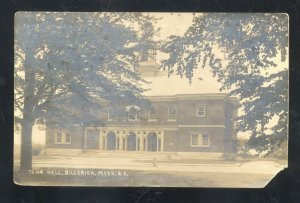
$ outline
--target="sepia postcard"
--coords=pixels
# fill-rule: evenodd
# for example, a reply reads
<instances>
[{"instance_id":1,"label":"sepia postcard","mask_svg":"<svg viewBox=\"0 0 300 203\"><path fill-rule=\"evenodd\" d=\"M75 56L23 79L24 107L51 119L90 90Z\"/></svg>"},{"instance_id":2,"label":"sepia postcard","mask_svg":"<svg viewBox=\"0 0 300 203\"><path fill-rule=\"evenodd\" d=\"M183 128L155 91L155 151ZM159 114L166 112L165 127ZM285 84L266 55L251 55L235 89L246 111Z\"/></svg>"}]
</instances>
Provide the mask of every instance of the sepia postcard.
<instances>
[{"instance_id":1,"label":"sepia postcard","mask_svg":"<svg viewBox=\"0 0 300 203\"><path fill-rule=\"evenodd\" d=\"M16 12L15 18L14 121L14 182L20 185L49 186L176 187L222 187L257 188L264 187L280 171L287 167L288 119L289 112L288 41L288 15L281 13L198 13L78 12Z\"/></svg>"}]
</instances>

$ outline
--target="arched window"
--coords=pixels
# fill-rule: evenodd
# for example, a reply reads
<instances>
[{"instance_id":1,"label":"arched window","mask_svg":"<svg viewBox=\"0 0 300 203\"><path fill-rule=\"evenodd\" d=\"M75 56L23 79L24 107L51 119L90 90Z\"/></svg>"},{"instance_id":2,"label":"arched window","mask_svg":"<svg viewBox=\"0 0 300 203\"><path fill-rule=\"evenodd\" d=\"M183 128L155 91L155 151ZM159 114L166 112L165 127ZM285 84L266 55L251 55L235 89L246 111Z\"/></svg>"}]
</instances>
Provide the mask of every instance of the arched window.
<instances>
[{"instance_id":1,"label":"arched window","mask_svg":"<svg viewBox=\"0 0 300 203\"><path fill-rule=\"evenodd\" d=\"M133 121L139 120L140 118L140 108L136 106L131 106L127 107L128 120Z\"/></svg>"},{"instance_id":2,"label":"arched window","mask_svg":"<svg viewBox=\"0 0 300 203\"><path fill-rule=\"evenodd\" d=\"M136 136L137 137L135 133L133 132L129 132L127 136L127 151L136 151L137 149L137 140Z\"/></svg>"},{"instance_id":3,"label":"arched window","mask_svg":"<svg viewBox=\"0 0 300 203\"><path fill-rule=\"evenodd\" d=\"M156 133L152 132L150 132L147 136L147 151L157 151L158 149L158 145L157 140L158 142L158 137Z\"/></svg>"},{"instance_id":4,"label":"arched window","mask_svg":"<svg viewBox=\"0 0 300 203\"><path fill-rule=\"evenodd\" d=\"M107 150L116 150L117 144L117 138L115 133L113 132L109 132L107 135Z\"/></svg>"}]
</instances>

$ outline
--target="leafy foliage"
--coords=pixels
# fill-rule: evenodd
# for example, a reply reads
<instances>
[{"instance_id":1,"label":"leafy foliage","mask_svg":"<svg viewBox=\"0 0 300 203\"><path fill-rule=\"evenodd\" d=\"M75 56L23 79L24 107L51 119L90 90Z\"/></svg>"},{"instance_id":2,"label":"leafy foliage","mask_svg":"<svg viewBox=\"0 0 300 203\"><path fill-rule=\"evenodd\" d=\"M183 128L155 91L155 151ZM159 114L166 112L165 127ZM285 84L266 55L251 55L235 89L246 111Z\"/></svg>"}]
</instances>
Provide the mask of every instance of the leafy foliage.
<instances>
[{"instance_id":1,"label":"leafy foliage","mask_svg":"<svg viewBox=\"0 0 300 203\"><path fill-rule=\"evenodd\" d=\"M194 71L199 68L210 68L213 74L222 84L221 90L228 90L230 96L235 96L240 99L244 114L237 118L239 131L248 131L252 134L248 143L250 147L256 148L259 153L264 152L273 152L287 138L288 106L288 68L286 67L288 46L288 17L284 14L206 14L195 16L192 24L183 36L171 36L167 42L162 46L161 51L165 52L169 54L169 58L162 63L162 68L168 71L169 74L177 74L191 80L194 75Z\"/></svg>"},{"instance_id":2,"label":"leafy foliage","mask_svg":"<svg viewBox=\"0 0 300 203\"><path fill-rule=\"evenodd\" d=\"M152 23L157 19L138 13L52 13L22 12L16 14L15 25L15 122L21 124L22 143L21 162L21 170L27 170L31 168L32 158L32 127L35 123L58 127L66 127L79 123L85 125L102 124L95 109L100 110L108 105L113 108L128 104L136 104L143 105L147 103L140 95L146 90L141 86L146 83L136 70L141 53L155 45L152 39L155 31Z\"/></svg>"},{"instance_id":3,"label":"leafy foliage","mask_svg":"<svg viewBox=\"0 0 300 203\"><path fill-rule=\"evenodd\" d=\"M28 12L16 16L16 53L15 88L16 92L15 107L19 111L24 112L24 96L30 99L31 107L30 111L33 119L40 123L51 125L71 124L88 120L88 116L93 109L101 109L99 101L107 102L116 107L121 103L128 103L141 102L140 96L144 90L141 85L145 82L135 70L138 62L139 53L154 45L151 39L154 33L154 29L151 23L154 19L144 15L135 13L34 13ZM26 77L31 77L27 82ZM93 117L91 121L97 119Z\"/></svg>"}]
</instances>

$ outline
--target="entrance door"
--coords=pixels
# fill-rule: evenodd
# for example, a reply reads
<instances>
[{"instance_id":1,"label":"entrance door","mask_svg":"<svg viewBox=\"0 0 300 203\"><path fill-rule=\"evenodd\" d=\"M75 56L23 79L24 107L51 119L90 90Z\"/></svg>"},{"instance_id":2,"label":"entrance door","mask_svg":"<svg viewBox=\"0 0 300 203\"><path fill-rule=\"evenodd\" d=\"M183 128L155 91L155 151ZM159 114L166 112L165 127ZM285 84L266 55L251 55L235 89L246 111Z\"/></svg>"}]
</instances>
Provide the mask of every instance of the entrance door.
<instances>
[{"instance_id":1,"label":"entrance door","mask_svg":"<svg viewBox=\"0 0 300 203\"><path fill-rule=\"evenodd\" d=\"M157 134L152 132L148 134L147 139L147 144L148 142L147 146L147 150L150 151L157 151Z\"/></svg>"},{"instance_id":2,"label":"entrance door","mask_svg":"<svg viewBox=\"0 0 300 203\"><path fill-rule=\"evenodd\" d=\"M99 149L99 131L97 130L87 130L87 139L86 148L89 149Z\"/></svg>"},{"instance_id":3,"label":"entrance door","mask_svg":"<svg viewBox=\"0 0 300 203\"><path fill-rule=\"evenodd\" d=\"M107 150L116 150L116 137L115 133L111 132L109 132L107 136Z\"/></svg>"},{"instance_id":4,"label":"entrance door","mask_svg":"<svg viewBox=\"0 0 300 203\"><path fill-rule=\"evenodd\" d=\"M127 151L136 151L136 134L132 132L130 132L127 137Z\"/></svg>"}]
</instances>

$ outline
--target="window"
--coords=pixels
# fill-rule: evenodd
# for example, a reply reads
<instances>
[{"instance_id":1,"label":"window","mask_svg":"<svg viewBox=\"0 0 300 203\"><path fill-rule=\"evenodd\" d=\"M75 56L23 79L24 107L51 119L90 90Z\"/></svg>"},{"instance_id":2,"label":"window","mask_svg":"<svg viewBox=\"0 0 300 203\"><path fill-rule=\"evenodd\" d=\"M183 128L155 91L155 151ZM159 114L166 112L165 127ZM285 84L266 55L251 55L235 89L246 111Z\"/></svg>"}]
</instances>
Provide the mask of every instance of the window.
<instances>
[{"instance_id":1,"label":"window","mask_svg":"<svg viewBox=\"0 0 300 203\"><path fill-rule=\"evenodd\" d=\"M155 62L156 58L156 50L149 50L148 55L148 60L154 60Z\"/></svg>"},{"instance_id":2,"label":"window","mask_svg":"<svg viewBox=\"0 0 300 203\"><path fill-rule=\"evenodd\" d=\"M157 119L157 115L156 108L154 107L150 107L149 112L149 120L152 121L156 121Z\"/></svg>"},{"instance_id":3,"label":"window","mask_svg":"<svg viewBox=\"0 0 300 203\"><path fill-rule=\"evenodd\" d=\"M55 143L58 144L71 144L71 133L69 132L62 131L58 131L54 134L56 135L55 138Z\"/></svg>"},{"instance_id":4,"label":"window","mask_svg":"<svg viewBox=\"0 0 300 203\"><path fill-rule=\"evenodd\" d=\"M204 105L197 105L196 108L196 116L199 117L205 117L206 110L206 106Z\"/></svg>"},{"instance_id":5,"label":"window","mask_svg":"<svg viewBox=\"0 0 300 203\"><path fill-rule=\"evenodd\" d=\"M149 51L142 53L141 57L141 61L152 61L154 60L155 62L156 58L156 50L149 50Z\"/></svg>"},{"instance_id":6,"label":"window","mask_svg":"<svg viewBox=\"0 0 300 203\"><path fill-rule=\"evenodd\" d=\"M191 143L194 147L194 145L199 145L198 142L198 135L192 135L192 136L191 140L192 138Z\"/></svg>"},{"instance_id":7,"label":"window","mask_svg":"<svg viewBox=\"0 0 300 203\"><path fill-rule=\"evenodd\" d=\"M169 141L169 145L173 145L174 143L174 136L170 136Z\"/></svg>"},{"instance_id":8,"label":"window","mask_svg":"<svg viewBox=\"0 0 300 203\"><path fill-rule=\"evenodd\" d=\"M108 120L111 121L116 119L116 115L115 111L114 111L111 109L109 109L108 112Z\"/></svg>"},{"instance_id":9,"label":"window","mask_svg":"<svg viewBox=\"0 0 300 203\"><path fill-rule=\"evenodd\" d=\"M139 120L139 110L135 107L130 107L128 111L128 120L135 121L135 120Z\"/></svg>"},{"instance_id":10,"label":"window","mask_svg":"<svg viewBox=\"0 0 300 203\"><path fill-rule=\"evenodd\" d=\"M204 134L203 136L202 134L202 146L209 146L209 135L208 134Z\"/></svg>"},{"instance_id":11,"label":"window","mask_svg":"<svg viewBox=\"0 0 300 203\"><path fill-rule=\"evenodd\" d=\"M169 107L168 112L168 120L171 121L176 121L177 115L177 108L175 107Z\"/></svg>"},{"instance_id":12,"label":"window","mask_svg":"<svg viewBox=\"0 0 300 203\"><path fill-rule=\"evenodd\" d=\"M191 134L191 143L190 141L191 146L209 147L210 143L210 135L208 134Z\"/></svg>"},{"instance_id":13,"label":"window","mask_svg":"<svg viewBox=\"0 0 300 203\"><path fill-rule=\"evenodd\" d=\"M71 134L68 132L66 132L65 135L65 141L66 143L70 143L71 141Z\"/></svg>"},{"instance_id":14,"label":"window","mask_svg":"<svg viewBox=\"0 0 300 203\"><path fill-rule=\"evenodd\" d=\"M57 132L56 137L56 143L61 143L62 141L62 133L61 132Z\"/></svg>"}]
</instances>

